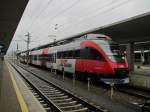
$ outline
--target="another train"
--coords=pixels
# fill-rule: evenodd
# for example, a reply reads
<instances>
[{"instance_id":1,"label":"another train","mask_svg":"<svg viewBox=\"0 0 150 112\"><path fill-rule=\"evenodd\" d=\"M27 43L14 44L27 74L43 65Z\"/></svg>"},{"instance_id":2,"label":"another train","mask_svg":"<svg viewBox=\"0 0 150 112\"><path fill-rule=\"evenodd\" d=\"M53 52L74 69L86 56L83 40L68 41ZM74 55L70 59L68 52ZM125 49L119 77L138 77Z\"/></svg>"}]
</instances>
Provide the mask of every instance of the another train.
<instances>
[{"instance_id":1,"label":"another train","mask_svg":"<svg viewBox=\"0 0 150 112\"><path fill-rule=\"evenodd\" d=\"M81 76L85 78L90 77L94 79L103 81L106 83L124 84L129 83L128 72L128 64L126 59L124 55L120 52L119 47L120 46L109 37L105 35L99 34L86 34L76 39L59 41L44 47L35 48L30 50L30 51L26 51L19 53L20 61L23 62L27 62L27 52L29 53L28 59L29 63L35 65L42 66L60 71L62 71L78 75L83 75Z\"/></svg>"},{"instance_id":2,"label":"another train","mask_svg":"<svg viewBox=\"0 0 150 112\"><path fill-rule=\"evenodd\" d=\"M140 64L138 63L145 64L150 64L150 50L143 50L143 52L139 50L135 51L134 52L134 59L135 63L137 63Z\"/></svg>"}]
</instances>

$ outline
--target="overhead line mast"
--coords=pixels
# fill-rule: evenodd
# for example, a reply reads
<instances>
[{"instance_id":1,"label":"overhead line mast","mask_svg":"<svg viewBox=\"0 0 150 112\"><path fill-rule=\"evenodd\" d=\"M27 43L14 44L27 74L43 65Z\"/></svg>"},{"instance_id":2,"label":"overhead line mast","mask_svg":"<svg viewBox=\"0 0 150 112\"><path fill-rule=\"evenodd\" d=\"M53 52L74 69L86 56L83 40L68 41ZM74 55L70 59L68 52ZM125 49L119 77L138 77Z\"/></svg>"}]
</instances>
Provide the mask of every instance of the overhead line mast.
<instances>
[{"instance_id":1,"label":"overhead line mast","mask_svg":"<svg viewBox=\"0 0 150 112\"><path fill-rule=\"evenodd\" d=\"M27 66L29 62L29 50L30 38L31 36L29 32L25 35L27 37L27 41L26 39L27 45Z\"/></svg>"}]
</instances>

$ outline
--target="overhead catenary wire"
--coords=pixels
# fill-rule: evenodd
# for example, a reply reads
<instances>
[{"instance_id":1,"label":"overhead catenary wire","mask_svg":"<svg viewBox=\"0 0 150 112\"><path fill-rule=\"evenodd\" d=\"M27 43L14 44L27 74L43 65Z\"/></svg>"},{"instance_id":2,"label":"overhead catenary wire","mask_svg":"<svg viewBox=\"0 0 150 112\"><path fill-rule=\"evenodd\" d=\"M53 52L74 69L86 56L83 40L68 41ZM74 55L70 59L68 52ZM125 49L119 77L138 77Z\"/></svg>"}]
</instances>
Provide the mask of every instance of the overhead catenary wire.
<instances>
[{"instance_id":1,"label":"overhead catenary wire","mask_svg":"<svg viewBox=\"0 0 150 112\"><path fill-rule=\"evenodd\" d=\"M29 31L27 29L30 29L30 32L32 32L32 28L37 21L41 15L42 14L43 14L52 2L54 0L50 0L47 4L40 12L36 17L36 19L32 20L31 24L29 24L31 25L27 27L29 28L26 28L26 33L27 32ZM36 40L39 40L39 38L36 34L37 39L36 37Z\"/></svg>"},{"instance_id":2,"label":"overhead catenary wire","mask_svg":"<svg viewBox=\"0 0 150 112\"><path fill-rule=\"evenodd\" d=\"M76 3L79 3L77 2L81 0L78 0L75 2L70 6L62 11L55 15L56 17L60 15L59 14L63 13L63 12L68 10L73 7ZM37 38L35 38L39 40L40 38L41 37ZM36 35L34 36L38 37L38 35ZM31 32L32 32L32 31L31 30Z\"/></svg>"},{"instance_id":3,"label":"overhead catenary wire","mask_svg":"<svg viewBox=\"0 0 150 112\"><path fill-rule=\"evenodd\" d=\"M103 13L106 13L107 11L110 11L119 7L126 4L124 4L132 0L127 0L118 4L116 4L114 6L111 6L111 7L107 7L107 9L104 12L98 13L96 15L94 14L93 16L90 16L87 18L86 16L85 18L79 19L79 21L76 23L72 25L75 25L83 21L86 19L92 18L91 17L94 17L99 14L103 14ZM38 35L40 32L43 32L44 29L46 29L47 27L43 27L40 29L40 32L38 32ZM103 9L106 8L105 6L99 9L99 10L102 10ZM64 27L67 27L71 25L68 25ZM49 21L47 23L44 24L50 24L50 23L48 23ZM53 21L53 19L51 21ZM63 26L62 24L61 26ZM111 4L111 3L110 3ZM55 18L54 19L55 19ZM70 23L71 24L71 23ZM44 25L43 25L44 26Z\"/></svg>"},{"instance_id":4,"label":"overhead catenary wire","mask_svg":"<svg viewBox=\"0 0 150 112\"><path fill-rule=\"evenodd\" d=\"M35 19L34 21L33 19L31 23L26 29L27 32L27 29L31 29L33 25L34 25L41 15L42 14L44 13L49 6L53 1L54 0L49 0L49 1L46 5L40 12L39 14L34 17ZM39 8L39 7L38 6L38 8Z\"/></svg>"},{"instance_id":5,"label":"overhead catenary wire","mask_svg":"<svg viewBox=\"0 0 150 112\"><path fill-rule=\"evenodd\" d=\"M45 26L45 24L48 24L47 22L49 22L50 20L53 21L57 17L65 13L66 11L69 11L69 9L73 8L74 6L77 5L77 3L79 3L80 0L78 0L72 4L71 6L63 10L64 10L57 14L57 13L55 17L53 17L52 19L49 19L49 21L48 21L42 25L40 26ZM42 28L41 31L45 30ZM50 23L49 24L50 24ZM36 36L37 36L37 35Z\"/></svg>"},{"instance_id":6,"label":"overhead catenary wire","mask_svg":"<svg viewBox=\"0 0 150 112\"><path fill-rule=\"evenodd\" d=\"M28 24L27 22L26 27L23 27L23 28L21 26L23 23L22 22L24 20L25 17L29 16L30 17L30 20L31 22L35 20L32 20L33 17L34 17L35 13L34 14L28 13L29 11L27 11L31 9L31 6L36 0L30 0L26 8L26 7L23 15L19 23L19 25L17 29L18 30L19 27L19 31L21 29L23 33L25 33L28 32L28 28L31 24ZM36 7L33 12L37 12L37 10L40 10L40 7L41 7L41 1L40 4L36 5ZM26 15L28 15L26 16ZM33 7L32 8L33 8ZM38 9L37 8L38 8ZM43 9L43 8L42 8ZM31 11L30 11L31 12ZM32 20L32 21L31 21ZM21 27L21 28L20 28ZM22 29L21 28L22 28ZM16 32L17 32L17 31ZM24 31L24 32L23 32Z\"/></svg>"},{"instance_id":7,"label":"overhead catenary wire","mask_svg":"<svg viewBox=\"0 0 150 112\"><path fill-rule=\"evenodd\" d=\"M108 9L103 12L92 15L94 16L90 16L80 19L81 20L77 20L79 21L72 25L80 24L79 23L81 22L86 20L84 19L88 19L96 16L99 14L103 14L104 13L105 14L109 11L113 10L123 5L125 4L123 3L126 3L130 1L134 1L132 0L127 0L119 4L115 4L117 5L113 7L109 9ZM69 24L65 26L66 28L71 25ZM60 25L63 26L65 24Z\"/></svg>"},{"instance_id":8,"label":"overhead catenary wire","mask_svg":"<svg viewBox=\"0 0 150 112\"><path fill-rule=\"evenodd\" d=\"M75 5L77 5L75 4L79 2L79 0L78 0L75 2L69 7L65 9L59 13L54 16L53 19L49 19L52 21L58 16L62 14L66 11L67 11ZM40 12L37 16L36 20L33 20L35 21L30 24L32 24L31 27L32 27L34 23L35 23L38 18L39 17L41 16L39 15L43 13L43 11L47 10L45 9L47 8L52 1L52 0L51 1L51 2L49 1L50 2L46 5L48 6L44 8L41 12L41 13ZM45 24L42 25L43 27L44 25ZM30 29L29 26L28 29ZM44 23L46 24L48 23ZM48 22L49 22L49 21L48 20ZM43 29L43 28L42 27L42 29Z\"/></svg>"},{"instance_id":9,"label":"overhead catenary wire","mask_svg":"<svg viewBox=\"0 0 150 112\"><path fill-rule=\"evenodd\" d=\"M61 14L62 14L72 8L79 3L80 0L77 0L68 7L58 13L47 21L41 26L43 26L47 24L47 22L52 21ZM32 30L32 32L33 32L33 31Z\"/></svg>"},{"instance_id":10,"label":"overhead catenary wire","mask_svg":"<svg viewBox=\"0 0 150 112\"><path fill-rule=\"evenodd\" d=\"M52 21L59 16L63 14L67 11L70 11L68 10L73 7L80 2L79 1L80 0L75 1L77 2L74 2L74 6L73 3L71 7L70 5L70 8L69 7L58 13L56 15L49 19L50 20L43 23L45 24L42 25L41 23L41 26L45 26L43 25L46 24L50 24L51 22L50 21ZM29 30L33 28L35 23L36 23L38 19L41 15L42 14L46 11L47 8L45 6L40 12L37 16L36 14L36 18L32 21L31 25L32 24L31 26L26 29L30 29ZM87 18L87 17L79 19L82 21L77 21L77 23L75 23L72 25L77 24L87 19L91 17L94 17L95 15L94 16L90 16ZM47 27L49 27L49 26L45 27L42 27L39 32L36 33L39 33L35 35L37 35L41 33L41 31L42 33L44 29L49 29ZM113 8L117 8L121 5L119 3L117 7L117 4L116 7L111 7L111 9L108 5L108 10L105 11L108 12L106 11L113 10ZM64 27L66 28L70 26L71 25L69 24ZM39 39L38 40L42 38L42 35L41 37L37 36L39 37L35 39ZM32 32L38 29L36 28L35 30L34 28ZM102 9L102 7L99 9L97 10L100 10ZM105 13L105 12L101 12L101 13ZM47 7L49 6L48 4ZM128 1L130 0L126 0ZM122 4L124 4L123 2ZM63 26L62 24L61 26Z\"/></svg>"},{"instance_id":11,"label":"overhead catenary wire","mask_svg":"<svg viewBox=\"0 0 150 112\"><path fill-rule=\"evenodd\" d=\"M53 1L55 0L50 0L46 5L35 18L36 19L33 19L30 25L26 28L26 32L28 32L27 29L30 29L30 32L32 32L32 28L34 25L38 20L44 13L44 12L48 11L46 10L52 2ZM62 5L63 7L63 4ZM48 15L47 14L47 16L48 16Z\"/></svg>"}]
</instances>

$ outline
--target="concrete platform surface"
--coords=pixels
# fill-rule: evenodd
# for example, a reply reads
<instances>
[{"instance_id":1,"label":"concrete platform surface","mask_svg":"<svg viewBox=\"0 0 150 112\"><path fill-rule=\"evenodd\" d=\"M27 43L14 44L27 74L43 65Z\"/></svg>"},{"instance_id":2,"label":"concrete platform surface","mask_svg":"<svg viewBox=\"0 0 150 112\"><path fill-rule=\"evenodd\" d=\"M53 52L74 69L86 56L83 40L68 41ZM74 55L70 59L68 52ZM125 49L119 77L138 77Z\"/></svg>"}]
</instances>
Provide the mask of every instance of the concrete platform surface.
<instances>
[{"instance_id":1,"label":"concrete platform surface","mask_svg":"<svg viewBox=\"0 0 150 112\"><path fill-rule=\"evenodd\" d=\"M0 61L0 112L21 112L21 110L16 94L11 80L9 72L7 68L4 63L5 62Z\"/></svg>"},{"instance_id":2,"label":"concrete platform surface","mask_svg":"<svg viewBox=\"0 0 150 112\"><path fill-rule=\"evenodd\" d=\"M45 110L42 106L29 89L25 84L24 82L17 72L13 69L9 63L0 61L0 112L45 112Z\"/></svg>"},{"instance_id":3,"label":"concrete platform surface","mask_svg":"<svg viewBox=\"0 0 150 112\"><path fill-rule=\"evenodd\" d=\"M7 63L11 70L12 75L13 75L17 85L18 85L18 87L20 91L27 106L29 112L46 112L42 105L40 103L35 97L26 85L23 80L20 76L14 69L11 65Z\"/></svg>"},{"instance_id":4,"label":"concrete platform surface","mask_svg":"<svg viewBox=\"0 0 150 112\"><path fill-rule=\"evenodd\" d=\"M149 89L150 91L150 66L140 65L140 67L140 68L136 67L139 66L139 65L135 65L134 70L134 72L131 72L129 76L130 76L130 85L137 86L142 88Z\"/></svg>"}]
</instances>

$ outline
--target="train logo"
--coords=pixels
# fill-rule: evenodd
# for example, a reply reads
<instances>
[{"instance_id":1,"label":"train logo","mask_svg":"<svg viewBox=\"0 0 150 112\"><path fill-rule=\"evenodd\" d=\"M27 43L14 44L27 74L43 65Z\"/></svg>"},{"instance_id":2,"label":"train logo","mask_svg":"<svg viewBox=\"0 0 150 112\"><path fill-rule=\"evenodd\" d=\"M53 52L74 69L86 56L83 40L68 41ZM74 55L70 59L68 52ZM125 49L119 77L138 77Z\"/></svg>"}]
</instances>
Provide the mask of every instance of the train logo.
<instances>
[{"instance_id":1,"label":"train logo","mask_svg":"<svg viewBox=\"0 0 150 112\"><path fill-rule=\"evenodd\" d=\"M65 59L61 59L60 62L61 65L63 65L67 64L67 60Z\"/></svg>"},{"instance_id":2,"label":"train logo","mask_svg":"<svg viewBox=\"0 0 150 112\"><path fill-rule=\"evenodd\" d=\"M67 59L61 59L60 62L60 66L67 67L72 67L72 64L69 63Z\"/></svg>"}]
</instances>

